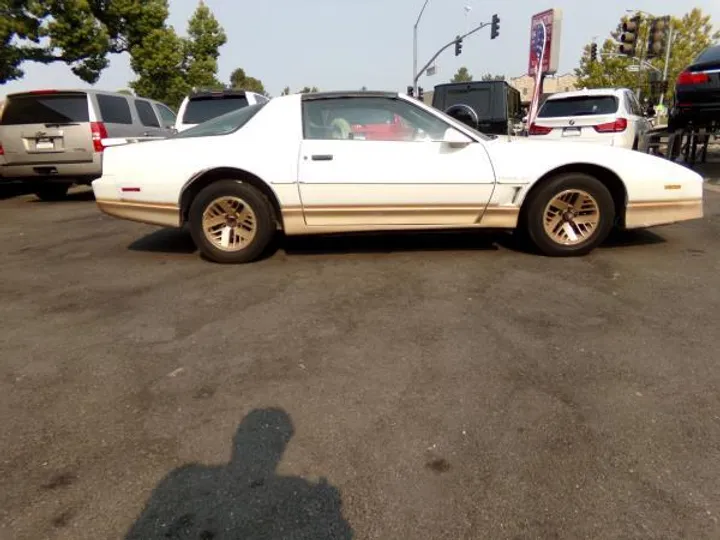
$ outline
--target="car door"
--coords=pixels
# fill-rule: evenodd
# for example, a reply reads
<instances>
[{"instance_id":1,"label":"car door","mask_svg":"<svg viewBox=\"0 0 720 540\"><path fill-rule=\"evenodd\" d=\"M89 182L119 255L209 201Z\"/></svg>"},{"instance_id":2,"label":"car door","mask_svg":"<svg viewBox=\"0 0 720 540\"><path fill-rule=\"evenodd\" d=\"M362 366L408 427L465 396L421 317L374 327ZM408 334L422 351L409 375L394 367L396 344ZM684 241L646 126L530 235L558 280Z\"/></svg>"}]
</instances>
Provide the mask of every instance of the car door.
<instances>
[{"instance_id":1,"label":"car door","mask_svg":"<svg viewBox=\"0 0 720 540\"><path fill-rule=\"evenodd\" d=\"M137 114L144 131L140 135L144 137L164 137L168 134L161 128L161 123L150 102L142 99L133 99Z\"/></svg>"},{"instance_id":2,"label":"car door","mask_svg":"<svg viewBox=\"0 0 720 540\"><path fill-rule=\"evenodd\" d=\"M637 140L640 141L645 133L647 132L650 126L648 120L645 116L641 106L636 97L631 91L625 91L627 107L629 112L629 121L631 122L633 131Z\"/></svg>"},{"instance_id":3,"label":"car door","mask_svg":"<svg viewBox=\"0 0 720 540\"><path fill-rule=\"evenodd\" d=\"M108 134L108 138L113 139L123 139L129 137L136 137L142 135L139 131L140 126L137 121L133 121L133 115L131 111L128 96L97 93L93 96L96 101L98 109L100 122L103 122Z\"/></svg>"},{"instance_id":4,"label":"car door","mask_svg":"<svg viewBox=\"0 0 720 540\"><path fill-rule=\"evenodd\" d=\"M306 226L394 226L471 225L479 221L493 193L495 177L488 155L482 143L473 140L453 128L456 139L468 138L465 144L442 142L450 126L445 120L404 99L390 95L332 98L307 95L303 97L303 123L304 137L299 154L298 185ZM365 139L366 126L388 125L386 130L375 130L372 140Z\"/></svg>"}]
</instances>

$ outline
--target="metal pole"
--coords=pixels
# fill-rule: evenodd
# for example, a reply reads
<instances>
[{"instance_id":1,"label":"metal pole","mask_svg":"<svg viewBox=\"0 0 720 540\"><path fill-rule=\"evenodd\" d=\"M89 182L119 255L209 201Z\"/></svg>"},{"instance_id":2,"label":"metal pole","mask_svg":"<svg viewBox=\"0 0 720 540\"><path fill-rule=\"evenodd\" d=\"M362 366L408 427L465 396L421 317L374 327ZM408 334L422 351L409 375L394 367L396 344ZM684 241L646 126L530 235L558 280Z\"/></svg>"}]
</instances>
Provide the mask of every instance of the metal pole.
<instances>
[{"instance_id":1,"label":"metal pole","mask_svg":"<svg viewBox=\"0 0 720 540\"><path fill-rule=\"evenodd\" d=\"M490 25L490 23L482 23L482 24L459 37L454 39L450 42L438 50L422 69L414 75L414 84L417 88L417 82L422 74L435 61L440 54L448 48L454 45L458 40L462 40L471 35L477 32L483 28Z\"/></svg>"},{"instance_id":2,"label":"metal pole","mask_svg":"<svg viewBox=\"0 0 720 540\"><path fill-rule=\"evenodd\" d=\"M638 71L637 86L637 90L636 94L638 101L640 101L641 93L642 67L644 62L647 55L647 46L649 38L650 28L649 24L650 20L649 18L647 22L647 27L645 35L644 45L645 49L641 49L640 53L638 57Z\"/></svg>"},{"instance_id":3,"label":"metal pole","mask_svg":"<svg viewBox=\"0 0 720 540\"><path fill-rule=\"evenodd\" d=\"M416 22L413 29L413 81L414 95L417 96L418 90L417 78L415 77L417 72L418 44L418 27L423 14L428 4L429 0L425 0L422 8L419 14Z\"/></svg>"},{"instance_id":4,"label":"metal pole","mask_svg":"<svg viewBox=\"0 0 720 540\"><path fill-rule=\"evenodd\" d=\"M668 75L669 65L674 34L673 31L674 30L672 24L670 24L667 47L666 48L666 52L665 63L663 73L663 77L662 81L667 81ZM659 105L662 105L664 102L664 96L665 92L661 92L659 100Z\"/></svg>"}]
</instances>

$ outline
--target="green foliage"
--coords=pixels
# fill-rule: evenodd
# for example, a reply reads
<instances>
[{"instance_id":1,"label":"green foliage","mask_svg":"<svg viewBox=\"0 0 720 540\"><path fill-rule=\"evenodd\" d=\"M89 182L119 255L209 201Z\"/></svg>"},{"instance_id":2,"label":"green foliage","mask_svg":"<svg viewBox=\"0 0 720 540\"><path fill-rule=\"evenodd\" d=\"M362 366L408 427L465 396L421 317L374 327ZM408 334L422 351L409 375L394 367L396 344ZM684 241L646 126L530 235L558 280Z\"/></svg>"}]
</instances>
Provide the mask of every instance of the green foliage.
<instances>
[{"instance_id":1,"label":"green foliage","mask_svg":"<svg viewBox=\"0 0 720 540\"><path fill-rule=\"evenodd\" d=\"M227 41L226 34L208 7L202 1L188 23L188 38L185 42L186 66L186 75L188 84L193 87L210 88L223 86L216 78L218 67L219 50Z\"/></svg>"},{"instance_id":2,"label":"green foliage","mask_svg":"<svg viewBox=\"0 0 720 540\"><path fill-rule=\"evenodd\" d=\"M637 58L618 56L619 44L618 40L622 32L620 23L617 28L611 32L611 37L605 40L599 50L599 60L593 63L590 59L590 44L585 45L579 67L575 71L579 88L625 87L632 88L640 87L644 95L648 95L650 86L648 82L648 69L644 69L641 74L627 70L629 66L638 64ZM674 34L668 71L669 86L666 98L670 97L674 89L674 82L680 72L691 63L697 55L720 38L720 32L714 32L710 17L704 14L699 8L695 8L681 18L672 17L673 34ZM640 23L637 54L644 57L645 53L649 21L645 16ZM665 56L647 60L661 73L664 67Z\"/></svg>"},{"instance_id":3,"label":"green foliage","mask_svg":"<svg viewBox=\"0 0 720 540\"><path fill-rule=\"evenodd\" d=\"M464 82L469 82L473 80L473 78L466 67L464 66L459 68L457 72L451 80L451 82L455 83Z\"/></svg>"},{"instance_id":4,"label":"green foliage","mask_svg":"<svg viewBox=\"0 0 720 540\"><path fill-rule=\"evenodd\" d=\"M290 87L286 86L281 93L281 96L289 95L291 92Z\"/></svg>"},{"instance_id":5,"label":"green foliage","mask_svg":"<svg viewBox=\"0 0 720 540\"><path fill-rule=\"evenodd\" d=\"M121 89L117 91L117 93L126 95L131 96L135 95L134 94L131 89Z\"/></svg>"},{"instance_id":6,"label":"green foliage","mask_svg":"<svg viewBox=\"0 0 720 540\"><path fill-rule=\"evenodd\" d=\"M227 40L225 33L207 6L201 2L188 23L188 38L180 38L172 27L163 26L146 34L139 44L131 48L131 67L137 76L136 80L130 83L131 88L139 95L155 99L177 108L184 98L194 87L210 88L223 88L222 84L216 77L218 66L219 49Z\"/></svg>"},{"instance_id":7,"label":"green foliage","mask_svg":"<svg viewBox=\"0 0 720 540\"><path fill-rule=\"evenodd\" d=\"M316 86L311 87L305 86L298 93L304 94L311 93L315 93L319 92L319 90Z\"/></svg>"},{"instance_id":8,"label":"green foliage","mask_svg":"<svg viewBox=\"0 0 720 540\"><path fill-rule=\"evenodd\" d=\"M44 63L63 62L70 66L73 72L85 82L94 83L108 64L108 55L129 52L153 31L164 27L168 12L167 0L0 0L0 84L23 77L24 73L21 67L24 62L39 62Z\"/></svg>"},{"instance_id":9,"label":"green foliage","mask_svg":"<svg viewBox=\"0 0 720 540\"><path fill-rule=\"evenodd\" d=\"M244 90L261 94L266 94L263 83L260 80L253 77L248 77L242 68L238 68L233 71L230 77L230 86L234 89Z\"/></svg>"},{"instance_id":10,"label":"green foliage","mask_svg":"<svg viewBox=\"0 0 720 540\"><path fill-rule=\"evenodd\" d=\"M488 73L484 74L481 79L483 81L504 81L506 76L502 75L495 75Z\"/></svg>"}]
</instances>

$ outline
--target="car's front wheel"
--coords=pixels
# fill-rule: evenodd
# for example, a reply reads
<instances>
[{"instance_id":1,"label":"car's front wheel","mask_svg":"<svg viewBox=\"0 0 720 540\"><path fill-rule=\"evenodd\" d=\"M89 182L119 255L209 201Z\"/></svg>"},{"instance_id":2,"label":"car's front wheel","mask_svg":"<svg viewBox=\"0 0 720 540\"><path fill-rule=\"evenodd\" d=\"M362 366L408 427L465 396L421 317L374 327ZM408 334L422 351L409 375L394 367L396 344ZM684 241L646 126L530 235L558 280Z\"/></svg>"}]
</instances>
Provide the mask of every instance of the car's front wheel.
<instances>
[{"instance_id":1,"label":"car's front wheel","mask_svg":"<svg viewBox=\"0 0 720 540\"><path fill-rule=\"evenodd\" d=\"M526 234L541 253L550 256L577 256L587 254L605 240L610 232L614 223L615 213L613 198L606 186L597 179L589 175L577 173L570 173L557 176L550 180L533 192L526 208L524 225Z\"/></svg>"},{"instance_id":2,"label":"car's front wheel","mask_svg":"<svg viewBox=\"0 0 720 540\"><path fill-rule=\"evenodd\" d=\"M198 194L191 205L189 215L191 235L201 254L210 260L220 263L246 263L258 259L267 247L275 232L275 227L271 205L267 199L259 190L248 184L232 180L223 180L211 184Z\"/></svg>"},{"instance_id":3,"label":"car's front wheel","mask_svg":"<svg viewBox=\"0 0 720 540\"><path fill-rule=\"evenodd\" d=\"M40 200L48 202L53 201L59 201L65 199L68 191L71 184L63 183L49 183L34 188L33 192Z\"/></svg>"}]
</instances>

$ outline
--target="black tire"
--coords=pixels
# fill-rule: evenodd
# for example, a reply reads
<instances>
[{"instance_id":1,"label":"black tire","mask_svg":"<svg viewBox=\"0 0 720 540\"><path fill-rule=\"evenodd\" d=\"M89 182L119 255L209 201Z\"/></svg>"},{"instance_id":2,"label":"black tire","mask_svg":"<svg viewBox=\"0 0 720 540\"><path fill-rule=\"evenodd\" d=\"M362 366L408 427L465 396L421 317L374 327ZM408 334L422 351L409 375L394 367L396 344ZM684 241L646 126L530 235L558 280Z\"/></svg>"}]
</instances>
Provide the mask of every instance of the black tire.
<instances>
[{"instance_id":1,"label":"black tire","mask_svg":"<svg viewBox=\"0 0 720 540\"><path fill-rule=\"evenodd\" d=\"M247 263L258 259L263 253L272 239L276 230L272 207L266 197L256 188L248 184L233 180L221 180L213 183L206 187L196 196L191 205L189 215L189 224L192 237L201 254L213 262L230 264L235 263ZM223 197L234 197L241 200L245 204L239 210L247 206L254 216L254 235L246 245L233 249L224 249L206 235L203 225L203 217L205 213L213 203Z\"/></svg>"},{"instance_id":2,"label":"black tire","mask_svg":"<svg viewBox=\"0 0 720 540\"><path fill-rule=\"evenodd\" d=\"M524 228L527 236L540 253L549 256L581 256L587 254L604 241L612 229L615 219L615 210L612 195L604 184L594 177L586 174L578 173L560 174L538 187L531 195L524 212L524 222L519 225ZM544 223L546 209L553 199L566 190L579 190L591 196L595 201L599 215L597 224L588 237L578 243L567 245L556 241L545 229ZM573 231L578 232L578 228L574 226Z\"/></svg>"},{"instance_id":3,"label":"black tire","mask_svg":"<svg viewBox=\"0 0 720 540\"><path fill-rule=\"evenodd\" d=\"M33 192L40 200L48 202L65 200L66 196L71 184L61 183L49 183L34 188Z\"/></svg>"}]
</instances>

